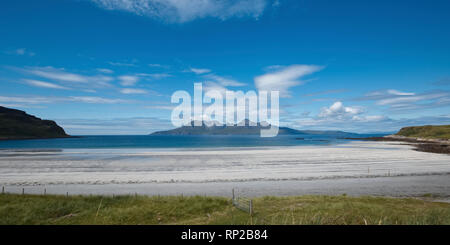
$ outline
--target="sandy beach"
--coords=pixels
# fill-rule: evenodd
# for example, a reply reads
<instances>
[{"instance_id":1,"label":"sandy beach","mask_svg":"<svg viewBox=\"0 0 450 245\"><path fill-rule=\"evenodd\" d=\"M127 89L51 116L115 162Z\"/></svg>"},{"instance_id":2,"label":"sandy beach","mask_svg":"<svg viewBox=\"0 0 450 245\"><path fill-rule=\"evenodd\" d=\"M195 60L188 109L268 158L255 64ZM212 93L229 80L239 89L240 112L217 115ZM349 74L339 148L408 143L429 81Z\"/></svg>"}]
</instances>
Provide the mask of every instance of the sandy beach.
<instances>
[{"instance_id":1,"label":"sandy beach","mask_svg":"<svg viewBox=\"0 0 450 245\"><path fill-rule=\"evenodd\" d=\"M47 193L94 194L129 194L134 193L152 195L204 195L229 196L233 187L249 196L322 194L333 195L337 194L397 196L419 196L431 193L447 200L450 196L450 155L414 151L412 145L396 142L354 142L344 144L321 146L267 147L247 148L181 149L98 149L42 150L0 150L0 185L5 186L6 191L20 193L24 187L27 193L42 193L45 187Z\"/></svg>"}]
</instances>

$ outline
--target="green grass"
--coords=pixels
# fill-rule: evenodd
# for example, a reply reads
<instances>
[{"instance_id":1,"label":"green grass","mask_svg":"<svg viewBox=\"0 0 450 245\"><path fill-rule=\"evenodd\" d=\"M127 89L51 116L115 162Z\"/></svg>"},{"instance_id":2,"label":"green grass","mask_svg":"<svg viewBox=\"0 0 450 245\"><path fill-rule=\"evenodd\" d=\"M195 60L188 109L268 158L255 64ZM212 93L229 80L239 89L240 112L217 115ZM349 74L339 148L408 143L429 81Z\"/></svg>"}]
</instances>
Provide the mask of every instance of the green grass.
<instances>
[{"instance_id":1,"label":"green grass","mask_svg":"<svg viewBox=\"0 0 450 245\"><path fill-rule=\"evenodd\" d=\"M107 197L97 196L84 196L26 195L4 194L0 196L0 224L397 224L450 224L450 204L425 201L416 199L407 199L372 197L322 196L280 197L264 197L254 199L254 214L252 218L249 214L232 207L230 199L219 197L204 197L196 196L192 197L170 196L166 197L126 196Z\"/></svg>"},{"instance_id":2,"label":"green grass","mask_svg":"<svg viewBox=\"0 0 450 245\"><path fill-rule=\"evenodd\" d=\"M425 126L407 127L403 128L396 134L398 135L410 137L430 138L439 139L450 139L450 125L435 126L427 125L429 126Z\"/></svg>"}]
</instances>

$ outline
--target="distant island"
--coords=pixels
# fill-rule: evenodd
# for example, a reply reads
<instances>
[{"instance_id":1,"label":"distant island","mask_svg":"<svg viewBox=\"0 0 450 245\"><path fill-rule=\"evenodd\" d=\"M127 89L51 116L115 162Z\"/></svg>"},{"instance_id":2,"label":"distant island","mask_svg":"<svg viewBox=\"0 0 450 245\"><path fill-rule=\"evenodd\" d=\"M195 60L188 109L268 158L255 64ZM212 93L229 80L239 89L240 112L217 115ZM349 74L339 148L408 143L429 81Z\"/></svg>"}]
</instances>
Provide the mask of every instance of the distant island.
<instances>
[{"instance_id":1,"label":"distant island","mask_svg":"<svg viewBox=\"0 0 450 245\"><path fill-rule=\"evenodd\" d=\"M54 121L48 120L43 120L34 116L30 115L25 112L20 110L12 109L0 106L0 140L25 139L59 138L66 138L71 136L67 135L62 127L58 126Z\"/></svg>"},{"instance_id":2,"label":"distant island","mask_svg":"<svg viewBox=\"0 0 450 245\"><path fill-rule=\"evenodd\" d=\"M191 122L190 125L184 126L170 130L164 131L160 131L149 134L152 135L260 135L261 129L267 129L271 126L263 126L259 123L256 124L256 126L250 126L251 124L247 118L242 124L246 126L231 125L215 126L207 126L203 121L201 126L194 126L194 121ZM279 127L278 135L332 135L340 137L357 137L358 134L345 132L341 131L330 131L308 130L298 130L286 127Z\"/></svg>"}]
</instances>

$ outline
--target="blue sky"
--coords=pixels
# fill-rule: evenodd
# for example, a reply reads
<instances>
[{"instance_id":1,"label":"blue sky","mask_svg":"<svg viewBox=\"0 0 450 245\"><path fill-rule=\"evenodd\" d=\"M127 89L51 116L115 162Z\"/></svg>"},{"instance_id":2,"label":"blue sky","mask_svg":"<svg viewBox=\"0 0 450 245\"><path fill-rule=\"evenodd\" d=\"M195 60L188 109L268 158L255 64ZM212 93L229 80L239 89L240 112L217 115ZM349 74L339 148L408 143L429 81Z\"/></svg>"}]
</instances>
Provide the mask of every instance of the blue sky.
<instances>
[{"instance_id":1,"label":"blue sky","mask_svg":"<svg viewBox=\"0 0 450 245\"><path fill-rule=\"evenodd\" d=\"M55 120L71 134L145 134L157 130L172 128L170 121L171 108L170 97L176 90L193 91L193 82L202 82L203 86L246 91L277 87L281 92L280 111L281 124L299 129L335 129L359 132L382 132L398 130L401 126L428 124L450 124L450 1L394 1L256 0L234 1L199 0L186 1L176 0L16 0L1 2L0 13L0 105L20 109L43 118Z\"/></svg>"}]
</instances>

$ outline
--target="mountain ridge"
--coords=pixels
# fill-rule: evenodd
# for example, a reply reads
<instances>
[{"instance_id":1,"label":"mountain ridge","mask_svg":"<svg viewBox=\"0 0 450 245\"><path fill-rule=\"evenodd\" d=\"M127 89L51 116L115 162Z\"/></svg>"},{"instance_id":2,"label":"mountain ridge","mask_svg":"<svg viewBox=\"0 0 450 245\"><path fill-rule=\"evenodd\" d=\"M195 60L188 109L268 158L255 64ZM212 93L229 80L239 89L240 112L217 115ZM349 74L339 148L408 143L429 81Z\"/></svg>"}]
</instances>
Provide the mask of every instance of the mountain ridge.
<instances>
[{"instance_id":1,"label":"mountain ridge","mask_svg":"<svg viewBox=\"0 0 450 245\"><path fill-rule=\"evenodd\" d=\"M261 123L256 123L255 122L256 126L250 126L251 122L247 118L239 124L235 124L231 126L227 125L219 126L208 126L202 121L202 126L194 126L194 121L191 121L190 125L178 127L178 128L163 131L159 131L151 133L150 135L259 135L262 129L267 129L271 126L261 126ZM358 134L354 133L340 131L334 131L328 130L324 131L316 130L300 130L294 129L287 127L279 127L278 135L305 135L309 134L322 135L328 134L345 136L356 135ZM243 124L243 126L239 125Z\"/></svg>"}]
</instances>

